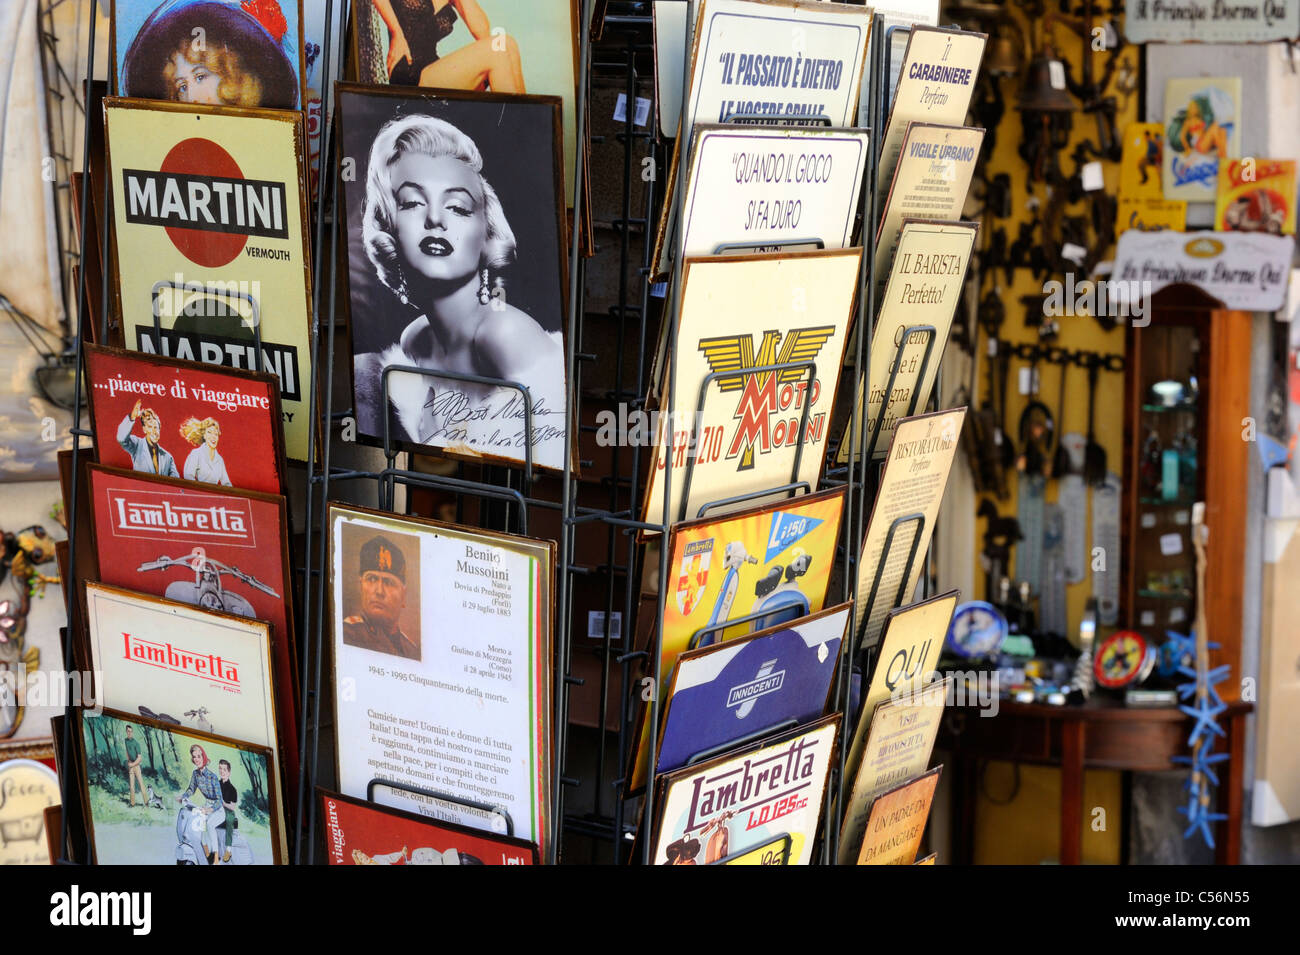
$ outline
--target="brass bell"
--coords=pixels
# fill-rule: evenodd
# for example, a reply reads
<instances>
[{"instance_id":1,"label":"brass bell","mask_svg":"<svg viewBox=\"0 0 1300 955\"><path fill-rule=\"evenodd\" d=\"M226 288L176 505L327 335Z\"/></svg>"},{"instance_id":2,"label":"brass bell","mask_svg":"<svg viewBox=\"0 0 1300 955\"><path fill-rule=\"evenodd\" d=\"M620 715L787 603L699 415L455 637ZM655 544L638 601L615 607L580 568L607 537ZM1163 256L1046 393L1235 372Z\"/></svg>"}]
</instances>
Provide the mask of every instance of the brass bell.
<instances>
[{"instance_id":1,"label":"brass bell","mask_svg":"<svg viewBox=\"0 0 1300 955\"><path fill-rule=\"evenodd\" d=\"M995 76L1018 75L1023 65L1023 57L1020 48L1010 37L1000 34L995 34L984 60L984 69L989 73Z\"/></svg>"},{"instance_id":2,"label":"brass bell","mask_svg":"<svg viewBox=\"0 0 1300 955\"><path fill-rule=\"evenodd\" d=\"M1018 97L1017 110L1046 113L1063 113L1075 111L1076 107L1074 100L1064 88L1064 66L1046 55L1038 55L1030 62L1024 84ZM1060 86L1052 82L1054 69L1059 71Z\"/></svg>"},{"instance_id":3,"label":"brass bell","mask_svg":"<svg viewBox=\"0 0 1300 955\"><path fill-rule=\"evenodd\" d=\"M1017 75L1023 68L1025 60L1025 51L1030 48L1029 40L1020 24L1007 11L1002 3L977 2L977 0L961 0L947 8L947 12L959 20L975 21L991 34L986 49L982 69L995 76Z\"/></svg>"}]
</instances>

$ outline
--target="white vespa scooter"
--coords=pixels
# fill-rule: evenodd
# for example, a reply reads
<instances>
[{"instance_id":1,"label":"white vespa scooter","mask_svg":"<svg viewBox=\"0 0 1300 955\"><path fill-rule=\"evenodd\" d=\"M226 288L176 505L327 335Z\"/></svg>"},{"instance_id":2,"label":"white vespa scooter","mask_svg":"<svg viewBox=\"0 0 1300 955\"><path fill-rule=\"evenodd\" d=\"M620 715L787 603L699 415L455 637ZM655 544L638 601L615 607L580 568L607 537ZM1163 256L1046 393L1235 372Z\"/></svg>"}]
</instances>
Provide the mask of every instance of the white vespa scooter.
<instances>
[{"instance_id":1,"label":"white vespa scooter","mask_svg":"<svg viewBox=\"0 0 1300 955\"><path fill-rule=\"evenodd\" d=\"M208 857L203 853L204 816L200 808L187 798L182 803L178 811L176 829L178 843L175 850L176 865L209 865ZM225 865L252 865L254 861L251 849L243 835L236 828L227 847L231 853L231 861ZM215 832L209 832L210 847L215 851Z\"/></svg>"}]
</instances>

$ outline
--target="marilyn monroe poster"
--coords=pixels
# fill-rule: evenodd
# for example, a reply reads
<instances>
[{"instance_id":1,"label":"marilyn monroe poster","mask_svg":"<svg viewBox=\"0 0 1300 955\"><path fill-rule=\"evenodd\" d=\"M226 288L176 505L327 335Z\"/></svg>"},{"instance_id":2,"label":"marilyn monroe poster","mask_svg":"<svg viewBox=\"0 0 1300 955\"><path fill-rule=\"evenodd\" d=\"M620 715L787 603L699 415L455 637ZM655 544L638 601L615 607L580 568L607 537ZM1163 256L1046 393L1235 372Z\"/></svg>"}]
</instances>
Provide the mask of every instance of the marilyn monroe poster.
<instances>
[{"instance_id":1,"label":"marilyn monroe poster","mask_svg":"<svg viewBox=\"0 0 1300 955\"><path fill-rule=\"evenodd\" d=\"M522 464L530 443L534 465L558 470L564 467L569 444L566 434L566 352L561 332L565 312L565 267L558 151L559 98L378 89L339 85L341 148L348 242L354 394L358 437L382 444L386 432L396 447L439 449L452 456ZM523 391L504 382L524 387L531 401L532 421L529 435Z\"/></svg>"}]
</instances>

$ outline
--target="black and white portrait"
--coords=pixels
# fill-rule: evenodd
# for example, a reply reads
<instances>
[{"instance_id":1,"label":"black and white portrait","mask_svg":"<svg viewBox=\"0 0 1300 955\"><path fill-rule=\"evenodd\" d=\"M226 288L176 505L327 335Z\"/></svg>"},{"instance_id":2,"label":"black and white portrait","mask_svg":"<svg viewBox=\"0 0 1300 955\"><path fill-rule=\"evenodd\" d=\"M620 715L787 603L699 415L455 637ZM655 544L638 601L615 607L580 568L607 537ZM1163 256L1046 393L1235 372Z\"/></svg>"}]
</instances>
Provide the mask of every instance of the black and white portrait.
<instances>
[{"instance_id":1,"label":"black and white portrait","mask_svg":"<svg viewBox=\"0 0 1300 955\"><path fill-rule=\"evenodd\" d=\"M344 198L347 215L354 397L358 436L381 443L386 431L396 446L438 449L456 456L522 463L530 442L534 465L558 470L566 465L564 306L565 284L559 172L559 100L554 98L475 94L428 94L342 87L340 93ZM507 382L526 387L532 408L532 433L528 436L523 392ZM384 398L385 368L419 368L424 372L389 371Z\"/></svg>"}]
</instances>

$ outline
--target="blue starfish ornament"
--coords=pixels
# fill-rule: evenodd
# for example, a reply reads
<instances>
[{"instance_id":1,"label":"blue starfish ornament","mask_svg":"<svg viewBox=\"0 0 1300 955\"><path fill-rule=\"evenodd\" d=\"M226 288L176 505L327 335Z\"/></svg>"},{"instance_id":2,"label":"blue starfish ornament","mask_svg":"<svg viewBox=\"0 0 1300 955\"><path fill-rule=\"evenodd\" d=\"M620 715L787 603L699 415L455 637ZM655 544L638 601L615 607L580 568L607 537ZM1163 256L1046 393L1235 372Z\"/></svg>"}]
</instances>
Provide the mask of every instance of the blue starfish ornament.
<instances>
[{"instance_id":1,"label":"blue starfish ornament","mask_svg":"<svg viewBox=\"0 0 1300 955\"><path fill-rule=\"evenodd\" d=\"M1194 789L1208 791L1208 787L1204 783L1202 779L1206 778L1216 786L1220 784L1217 775L1210 767L1225 761L1229 758L1229 753L1216 753L1199 759L1195 756L1178 756L1172 757L1172 761L1176 764L1195 768L1183 785L1183 789L1190 790Z\"/></svg>"},{"instance_id":2,"label":"blue starfish ornament","mask_svg":"<svg viewBox=\"0 0 1300 955\"><path fill-rule=\"evenodd\" d=\"M1227 705L1213 700L1207 695L1197 701L1195 706L1180 705L1179 709L1197 721L1189 737L1189 745L1196 746L1204 732L1208 738L1210 733L1226 738L1226 733L1216 722L1217 717L1227 710Z\"/></svg>"},{"instance_id":3,"label":"blue starfish ornament","mask_svg":"<svg viewBox=\"0 0 1300 955\"><path fill-rule=\"evenodd\" d=\"M1171 676L1177 672L1189 680L1177 686L1180 699L1186 701L1194 698L1192 705L1181 703L1178 708L1195 721L1188 739L1191 756L1174 758L1175 763L1191 766L1187 785L1188 805L1177 810L1188 819L1189 824L1183 835L1186 839L1199 832L1209 848L1215 846L1210 824L1226 819L1226 815L1211 811L1214 790L1220 783L1212 767L1228 758L1228 753L1213 753L1215 737L1226 737L1226 733L1217 723L1217 718L1228 709L1215 686L1229 678L1230 666L1225 664L1211 669L1209 663L1209 651L1220 646L1208 640L1205 604L1207 528L1204 523L1204 504L1198 502L1193 508L1193 542L1196 554L1197 602L1195 624L1189 636L1169 632L1164 656Z\"/></svg>"},{"instance_id":4,"label":"blue starfish ornament","mask_svg":"<svg viewBox=\"0 0 1300 955\"><path fill-rule=\"evenodd\" d=\"M1210 823L1228 818L1224 814L1218 813L1200 812L1195 815L1190 826L1183 833L1183 838L1188 838L1199 829L1205 842L1211 849L1215 848L1215 844ZM1179 811L1183 812L1181 806Z\"/></svg>"}]
</instances>

